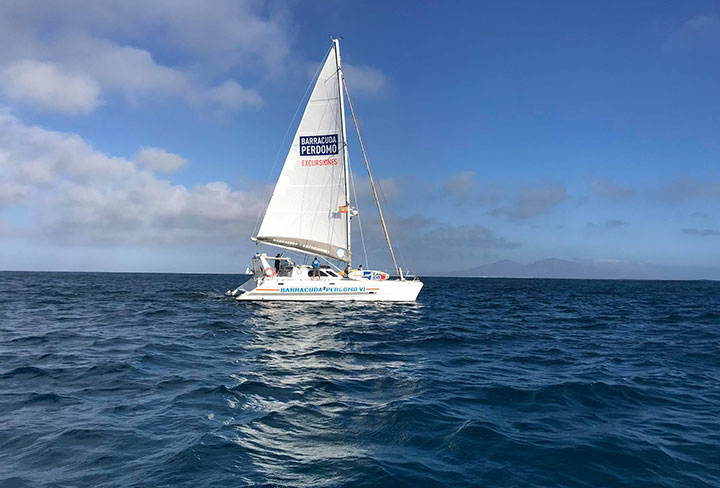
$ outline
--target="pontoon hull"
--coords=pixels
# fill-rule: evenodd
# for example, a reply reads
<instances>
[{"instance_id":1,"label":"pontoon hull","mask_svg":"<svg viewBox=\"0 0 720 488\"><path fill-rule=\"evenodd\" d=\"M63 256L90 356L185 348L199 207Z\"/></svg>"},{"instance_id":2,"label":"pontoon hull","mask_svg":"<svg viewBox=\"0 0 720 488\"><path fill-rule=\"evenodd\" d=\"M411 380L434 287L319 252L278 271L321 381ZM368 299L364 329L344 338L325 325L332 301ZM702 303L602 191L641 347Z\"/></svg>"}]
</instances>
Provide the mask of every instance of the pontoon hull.
<instances>
[{"instance_id":1,"label":"pontoon hull","mask_svg":"<svg viewBox=\"0 0 720 488\"><path fill-rule=\"evenodd\" d=\"M239 301L379 301L410 302L415 301L423 285L419 280L387 280L381 281L341 279L324 279L318 280L302 279L264 278L257 282L253 278L230 293Z\"/></svg>"}]
</instances>

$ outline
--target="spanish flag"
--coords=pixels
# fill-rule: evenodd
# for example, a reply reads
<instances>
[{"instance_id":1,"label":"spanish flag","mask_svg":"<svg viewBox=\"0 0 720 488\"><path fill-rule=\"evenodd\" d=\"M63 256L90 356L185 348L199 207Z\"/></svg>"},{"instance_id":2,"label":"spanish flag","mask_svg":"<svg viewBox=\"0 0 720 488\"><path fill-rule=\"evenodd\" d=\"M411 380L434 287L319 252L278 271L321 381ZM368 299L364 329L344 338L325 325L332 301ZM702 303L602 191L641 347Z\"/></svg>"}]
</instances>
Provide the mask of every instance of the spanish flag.
<instances>
[{"instance_id":1,"label":"spanish flag","mask_svg":"<svg viewBox=\"0 0 720 488\"><path fill-rule=\"evenodd\" d=\"M348 213L348 205L344 205L339 207L339 213Z\"/></svg>"}]
</instances>

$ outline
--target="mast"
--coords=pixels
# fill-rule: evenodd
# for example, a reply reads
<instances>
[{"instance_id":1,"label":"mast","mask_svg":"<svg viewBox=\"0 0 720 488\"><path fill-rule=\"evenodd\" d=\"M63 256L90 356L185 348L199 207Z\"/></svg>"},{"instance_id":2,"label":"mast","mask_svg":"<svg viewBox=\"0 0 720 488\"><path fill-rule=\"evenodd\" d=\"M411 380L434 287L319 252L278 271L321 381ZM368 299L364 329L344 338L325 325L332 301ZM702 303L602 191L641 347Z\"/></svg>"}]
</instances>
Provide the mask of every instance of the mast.
<instances>
[{"instance_id":1,"label":"mast","mask_svg":"<svg viewBox=\"0 0 720 488\"><path fill-rule=\"evenodd\" d=\"M348 263L351 261L349 219L349 175L347 157L347 143L341 82L342 74L339 70L339 56L335 39L325 54L325 59L314 80L314 85L286 158L256 237L256 241L283 248L291 248L298 251ZM314 190L323 187L323 192ZM337 160L344 157L342 164Z\"/></svg>"},{"instance_id":2,"label":"mast","mask_svg":"<svg viewBox=\"0 0 720 488\"><path fill-rule=\"evenodd\" d=\"M383 215L380 204L374 181L369 164L364 146L364 143L360 131L359 126L347 85L344 79L343 84L348 97L348 101L362 152L372 189L382 226L386 240L397 275L399 276L402 281L403 278L401 272L397 264L396 258L392 247L387 228Z\"/></svg>"},{"instance_id":3,"label":"mast","mask_svg":"<svg viewBox=\"0 0 720 488\"><path fill-rule=\"evenodd\" d=\"M344 108L343 85L344 81L342 71L339 43L339 39L333 38L337 66L338 88L338 94L340 105L341 128L343 153L345 184L345 194L347 238L347 244L348 254L351 259L351 224L349 176L349 170L348 153L346 135L346 125ZM351 269L351 261L348 261L348 265Z\"/></svg>"}]
</instances>

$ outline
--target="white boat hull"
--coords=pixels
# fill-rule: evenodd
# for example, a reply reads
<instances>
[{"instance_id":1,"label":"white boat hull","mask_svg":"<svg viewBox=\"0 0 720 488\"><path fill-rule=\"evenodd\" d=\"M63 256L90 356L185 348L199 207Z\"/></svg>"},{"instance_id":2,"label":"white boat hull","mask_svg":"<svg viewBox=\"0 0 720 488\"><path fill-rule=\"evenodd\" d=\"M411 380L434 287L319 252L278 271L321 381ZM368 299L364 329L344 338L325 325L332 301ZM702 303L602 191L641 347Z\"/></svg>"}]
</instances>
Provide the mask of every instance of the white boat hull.
<instances>
[{"instance_id":1,"label":"white boat hull","mask_svg":"<svg viewBox=\"0 0 720 488\"><path fill-rule=\"evenodd\" d=\"M381 281L325 278L318 280L313 280L305 278L295 279L273 277L261 279L257 282L252 278L242 285L227 293L239 301L377 301L410 302L415 301L423 285L420 280L385 280Z\"/></svg>"}]
</instances>

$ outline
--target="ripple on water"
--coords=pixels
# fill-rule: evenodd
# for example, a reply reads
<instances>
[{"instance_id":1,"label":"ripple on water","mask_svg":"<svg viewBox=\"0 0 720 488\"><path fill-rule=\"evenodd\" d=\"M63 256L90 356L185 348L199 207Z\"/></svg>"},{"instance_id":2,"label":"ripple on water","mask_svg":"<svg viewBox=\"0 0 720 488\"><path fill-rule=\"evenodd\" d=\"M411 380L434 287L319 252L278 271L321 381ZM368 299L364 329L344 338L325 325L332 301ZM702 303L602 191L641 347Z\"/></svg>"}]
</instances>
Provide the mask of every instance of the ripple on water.
<instances>
[{"instance_id":1,"label":"ripple on water","mask_svg":"<svg viewBox=\"0 0 720 488\"><path fill-rule=\"evenodd\" d=\"M554 486L720 486L720 380L720 284L709 282L655 282L473 279L428 279L417 304L243 304L224 298L222 291L236 286L243 277L223 275L0 273L0 486Z\"/></svg>"}]
</instances>

